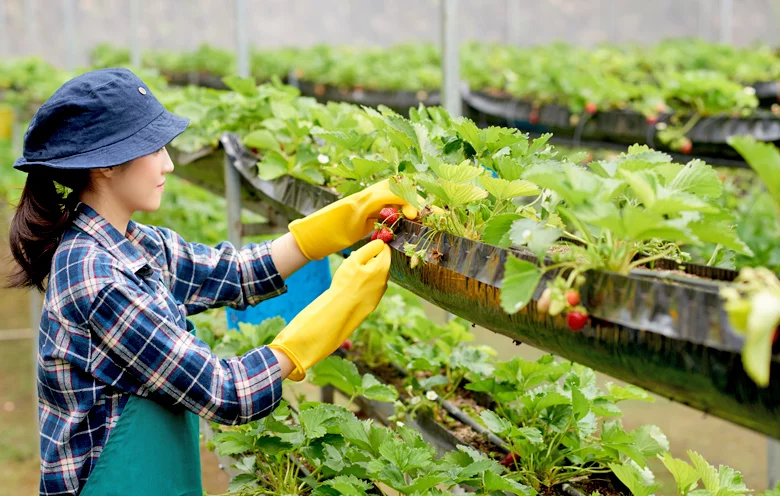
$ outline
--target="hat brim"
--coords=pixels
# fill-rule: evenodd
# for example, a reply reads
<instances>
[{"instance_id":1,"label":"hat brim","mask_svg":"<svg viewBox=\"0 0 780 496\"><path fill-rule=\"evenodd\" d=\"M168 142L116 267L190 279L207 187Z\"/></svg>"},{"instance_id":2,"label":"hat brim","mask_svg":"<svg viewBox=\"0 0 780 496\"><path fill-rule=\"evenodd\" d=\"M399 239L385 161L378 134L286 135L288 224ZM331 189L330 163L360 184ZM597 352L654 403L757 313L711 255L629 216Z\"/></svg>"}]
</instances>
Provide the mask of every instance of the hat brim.
<instances>
[{"instance_id":1,"label":"hat brim","mask_svg":"<svg viewBox=\"0 0 780 496\"><path fill-rule=\"evenodd\" d=\"M14 168L25 172L29 172L43 166L58 169L87 169L113 167L150 154L162 148L183 132L189 124L189 119L181 117L171 113L166 110L144 127L132 135L113 144L100 148L79 154L45 160L29 160L24 157L19 158L14 164Z\"/></svg>"}]
</instances>

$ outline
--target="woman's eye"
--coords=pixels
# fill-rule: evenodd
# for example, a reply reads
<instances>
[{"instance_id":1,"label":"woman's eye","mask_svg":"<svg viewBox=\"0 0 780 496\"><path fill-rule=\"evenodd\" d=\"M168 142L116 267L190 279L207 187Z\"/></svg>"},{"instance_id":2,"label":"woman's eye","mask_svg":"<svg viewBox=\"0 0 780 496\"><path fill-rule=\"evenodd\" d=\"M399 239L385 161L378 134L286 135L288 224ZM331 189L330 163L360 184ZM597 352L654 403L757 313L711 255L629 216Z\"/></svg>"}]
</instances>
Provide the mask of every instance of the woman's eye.
<instances>
[{"instance_id":1,"label":"woman's eye","mask_svg":"<svg viewBox=\"0 0 780 496\"><path fill-rule=\"evenodd\" d=\"M164 148L165 147L161 148L155 152L153 153L156 155L162 152Z\"/></svg>"}]
</instances>

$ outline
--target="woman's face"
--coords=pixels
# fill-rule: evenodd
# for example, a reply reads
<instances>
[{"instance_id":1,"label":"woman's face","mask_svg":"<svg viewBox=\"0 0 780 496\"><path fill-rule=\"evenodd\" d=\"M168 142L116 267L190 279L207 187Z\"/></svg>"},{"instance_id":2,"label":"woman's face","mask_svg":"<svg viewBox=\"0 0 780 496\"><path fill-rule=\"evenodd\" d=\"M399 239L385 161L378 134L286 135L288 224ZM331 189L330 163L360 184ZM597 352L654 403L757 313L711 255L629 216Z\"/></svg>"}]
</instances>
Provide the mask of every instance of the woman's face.
<instances>
[{"instance_id":1,"label":"woman's face","mask_svg":"<svg viewBox=\"0 0 780 496\"><path fill-rule=\"evenodd\" d=\"M174 167L165 147L156 152L136 159L119 168L116 173L111 176L111 193L114 198L122 202L123 206L131 212L143 211L150 212L157 210L160 206L162 196L164 189L163 185L166 180L165 175L173 171Z\"/></svg>"}]
</instances>

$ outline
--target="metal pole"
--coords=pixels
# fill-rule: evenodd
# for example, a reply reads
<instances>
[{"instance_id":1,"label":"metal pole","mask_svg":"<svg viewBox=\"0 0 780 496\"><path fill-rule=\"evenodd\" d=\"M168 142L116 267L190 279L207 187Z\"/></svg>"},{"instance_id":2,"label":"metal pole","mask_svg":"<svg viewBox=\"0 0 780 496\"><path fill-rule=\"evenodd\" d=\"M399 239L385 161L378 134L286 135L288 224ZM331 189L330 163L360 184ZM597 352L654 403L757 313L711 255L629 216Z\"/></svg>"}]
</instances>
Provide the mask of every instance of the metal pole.
<instances>
[{"instance_id":1,"label":"metal pole","mask_svg":"<svg viewBox=\"0 0 780 496\"><path fill-rule=\"evenodd\" d=\"M712 41L712 0L699 0L699 35L704 41Z\"/></svg>"},{"instance_id":2,"label":"metal pole","mask_svg":"<svg viewBox=\"0 0 780 496\"><path fill-rule=\"evenodd\" d=\"M247 22L247 5L246 0L236 0L236 19L237 63L237 72L240 77L250 77L249 56L249 48Z\"/></svg>"},{"instance_id":3,"label":"metal pole","mask_svg":"<svg viewBox=\"0 0 780 496\"><path fill-rule=\"evenodd\" d=\"M241 178L239 173L233 166L229 158L226 153L224 164L225 188L225 197L227 202L228 240L234 247L239 248L242 242L241 229Z\"/></svg>"},{"instance_id":4,"label":"metal pole","mask_svg":"<svg viewBox=\"0 0 780 496\"><path fill-rule=\"evenodd\" d=\"M768 485L768 489L774 489L780 481L780 440L772 438L768 438L767 441L768 446L767 449L767 463Z\"/></svg>"},{"instance_id":5,"label":"metal pole","mask_svg":"<svg viewBox=\"0 0 780 496\"><path fill-rule=\"evenodd\" d=\"M733 0L721 0L720 7L720 43L730 44L732 43L733 27Z\"/></svg>"},{"instance_id":6,"label":"metal pole","mask_svg":"<svg viewBox=\"0 0 780 496\"><path fill-rule=\"evenodd\" d=\"M23 11L26 34L26 50L28 54L36 54L37 50L37 38L38 34L37 25L37 18L35 12L35 4L34 0L24 0L24 4Z\"/></svg>"},{"instance_id":7,"label":"metal pole","mask_svg":"<svg viewBox=\"0 0 780 496\"><path fill-rule=\"evenodd\" d=\"M616 7L616 0L608 0L608 39L610 43L617 43Z\"/></svg>"},{"instance_id":8,"label":"metal pole","mask_svg":"<svg viewBox=\"0 0 780 496\"><path fill-rule=\"evenodd\" d=\"M506 0L506 12L507 40L508 44L516 46L521 44L520 35L521 34L519 29L522 12L520 0Z\"/></svg>"},{"instance_id":9,"label":"metal pole","mask_svg":"<svg viewBox=\"0 0 780 496\"><path fill-rule=\"evenodd\" d=\"M0 0L0 54L4 57L10 57L9 45L8 28L6 14L5 4L4 0Z\"/></svg>"},{"instance_id":10,"label":"metal pole","mask_svg":"<svg viewBox=\"0 0 780 496\"><path fill-rule=\"evenodd\" d=\"M76 68L76 41L75 18L75 0L63 0L64 18L66 53L66 62L68 71Z\"/></svg>"},{"instance_id":11,"label":"metal pole","mask_svg":"<svg viewBox=\"0 0 780 496\"><path fill-rule=\"evenodd\" d=\"M140 25L140 0L129 0L130 6L130 40L131 64L135 67L141 67L141 47L139 31Z\"/></svg>"},{"instance_id":12,"label":"metal pole","mask_svg":"<svg viewBox=\"0 0 780 496\"><path fill-rule=\"evenodd\" d=\"M28 302L29 301L30 324L30 328L32 332L32 358L33 386L33 411L36 424L38 421L38 393L37 386L38 382L37 378L38 376L37 361L38 355L39 333L42 306L41 295L37 290L34 289L29 292ZM36 432L36 439L39 437Z\"/></svg>"},{"instance_id":13,"label":"metal pole","mask_svg":"<svg viewBox=\"0 0 780 496\"><path fill-rule=\"evenodd\" d=\"M443 85L442 90L442 102L445 109L454 117L461 116L460 72L458 22L458 0L441 0L441 41Z\"/></svg>"}]
</instances>

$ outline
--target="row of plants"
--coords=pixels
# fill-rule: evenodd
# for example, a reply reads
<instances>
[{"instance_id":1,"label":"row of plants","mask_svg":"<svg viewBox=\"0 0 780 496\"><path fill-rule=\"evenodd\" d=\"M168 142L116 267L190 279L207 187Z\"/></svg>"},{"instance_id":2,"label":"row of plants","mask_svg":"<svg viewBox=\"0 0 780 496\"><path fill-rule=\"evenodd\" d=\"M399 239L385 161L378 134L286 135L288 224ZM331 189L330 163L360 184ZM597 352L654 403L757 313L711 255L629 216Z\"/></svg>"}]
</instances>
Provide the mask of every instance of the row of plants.
<instances>
[{"instance_id":1,"label":"row of plants","mask_svg":"<svg viewBox=\"0 0 780 496\"><path fill-rule=\"evenodd\" d=\"M753 114L759 103L753 83L759 81L777 81L780 66L777 54L764 45L742 48L707 43L697 40L667 40L650 48L633 45L606 45L591 49L562 44L522 47L472 42L464 44L461 50L462 79L475 91L530 102L533 108L527 119L532 126L539 122L540 108L552 104L569 109L572 129L585 116L612 110L631 110L644 115L660 142L684 153L690 153L692 142L686 135L703 118L716 116L745 117ZM262 81L294 74L297 79L318 83L313 94L324 95L324 85L353 90L390 90L422 93L421 99L442 86L438 47L424 44L405 44L386 48L362 48L335 46L256 51L253 56L253 76ZM204 46L193 52L181 53L177 59L173 54L149 54L144 62L170 75L181 71L225 75L233 73L233 53ZM98 65L127 61L108 45L95 48L93 62Z\"/></svg>"},{"instance_id":2,"label":"row of plants","mask_svg":"<svg viewBox=\"0 0 780 496\"><path fill-rule=\"evenodd\" d=\"M639 388L608 383L599 388L593 370L546 356L534 362L516 358L505 362L494 359L495 351L485 346L473 346L468 323L458 319L441 326L430 322L413 296L391 284L387 297L342 347L342 353L370 372L362 374L353 362L333 355L313 368L309 381L318 386L334 386L349 398L346 408L303 402L298 413L286 407L264 420L241 427L219 427L213 444L220 454L238 457L238 474L230 485L236 494L309 494L364 494L387 486L402 494L450 494L455 485L466 486L478 494L567 494L564 489L578 488L589 494L652 494L660 488L646 462L658 457L675 478L678 494L748 494L740 474L729 467L714 468L696 453L689 453L692 464L670 456L668 440L656 426L645 426L626 432L619 421L621 401L654 401ZM236 356L269 342L285 325L279 318L258 325L241 324L240 331L225 332L223 321L200 317L197 326L199 334L220 356ZM428 415L458 439L457 449L437 459L436 450L408 428L416 417ZM349 411L358 397L393 404L395 414L386 420L390 430L368 420L361 420ZM504 446L498 446L448 414L444 402L455 404L478 425L502 438ZM301 467L310 475L295 477Z\"/></svg>"},{"instance_id":3,"label":"row of plants","mask_svg":"<svg viewBox=\"0 0 780 496\"><path fill-rule=\"evenodd\" d=\"M525 128L550 128L559 133L575 132L581 122L591 121L591 127L604 128L596 133L618 136L621 126L614 125L612 116L599 120L602 112L629 110L646 119L629 125L642 127L626 138L632 143L649 135L669 149L686 153L723 153L723 143L713 151L694 143L702 119L721 116L741 118L754 115L758 102L753 86L745 86L753 76L774 79L779 66L775 54L766 47L743 49L688 40L671 40L653 47L623 46L603 46L593 50L560 44L527 48L470 42L462 47L462 77L476 93L498 98L508 113L520 100L528 105L527 111L511 119L513 124ZM321 46L257 51L253 54L254 78L264 81L290 76L315 84L304 86L312 96L361 101L364 90L404 91L413 93L412 99L424 100L441 85L438 49L433 45L406 44L385 48L366 48ZM220 84L219 77L234 73L234 56L230 52L204 45L194 52L148 52L144 58L144 65L179 83ZM68 76L37 59L4 62L0 67L0 88L9 88L7 100L12 103L41 101ZM93 68L129 64L129 50L99 44L92 52ZM466 94L466 101L476 116L484 113L483 104ZM541 110L549 107L567 112L563 117L556 111L550 114ZM328 93L326 87L340 87L341 93ZM586 136L596 131L585 127ZM497 118L488 111L488 118Z\"/></svg>"},{"instance_id":4,"label":"row of plants","mask_svg":"<svg viewBox=\"0 0 780 496\"><path fill-rule=\"evenodd\" d=\"M334 103L322 105L309 98L300 98L295 89L278 84L255 86L252 81L232 77L224 78L232 93L190 87L165 99L174 111L192 118L191 129L173 144L190 150L215 143L223 131L237 132L258 156L258 177L269 181L285 175L330 188L346 196L384 178L391 178L391 189L424 212L420 221L430 229L427 239L404 248L407 256L425 264L430 241L440 231L502 247L523 247L534 253L540 263L509 257L501 293L504 311L515 314L533 300L536 289L545 274L554 275L542 297L541 309L554 316L564 312L573 331L586 324L588 312L580 303L579 290L588 271L601 270L625 275L638 268L652 268L654 260L667 259L682 265L693 261L688 247L696 247L706 264L733 266L736 255L747 261L755 255L734 227L737 218L723 201L723 183L715 170L699 159L676 165L668 155L637 145L613 159L581 165L582 156L563 156L547 143L549 135L532 140L515 129L493 127L482 129L466 118L452 119L442 108L412 109L409 120L383 107L378 110ZM772 335L763 341L761 357L746 355L745 364L753 379L767 385Z\"/></svg>"},{"instance_id":5,"label":"row of plants","mask_svg":"<svg viewBox=\"0 0 780 496\"><path fill-rule=\"evenodd\" d=\"M198 87L157 89L159 98L174 112L192 118L192 127L173 144L189 152L215 145L223 132L239 132L246 144L262 157L257 170L261 178L268 181L286 175L328 187L346 196L382 178L393 177L393 188L423 211L422 222L431 229L428 239L404 249L415 264L425 261L429 240L441 231L499 246L525 247L542 260L541 265L528 260L509 258L502 293L503 308L513 314L534 300L534 292L545 273L555 276L541 298L541 309L553 316L564 313L573 331L587 324L588 310L581 304L578 291L588 270L605 270L625 275L658 259L670 259L681 264L691 262L690 248L711 266L733 266L735 255L745 264L772 262L772 242L761 247L763 258L753 261L754 252L733 229L736 219L722 199L723 185L712 168L696 159L685 165L674 164L669 156L638 146L611 160L590 162L586 169L579 164L585 156L564 156L547 143L549 134L533 140L516 130L494 127L479 130L469 119L451 119L441 108L413 109L408 120L386 109L377 110L333 103L322 105L310 98L301 98L296 89L278 84L256 86L254 81L231 76L223 80L233 91L227 92ZM752 376L764 383L769 360L745 359ZM769 357L771 335L760 356Z\"/></svg>"}]
</instances>

